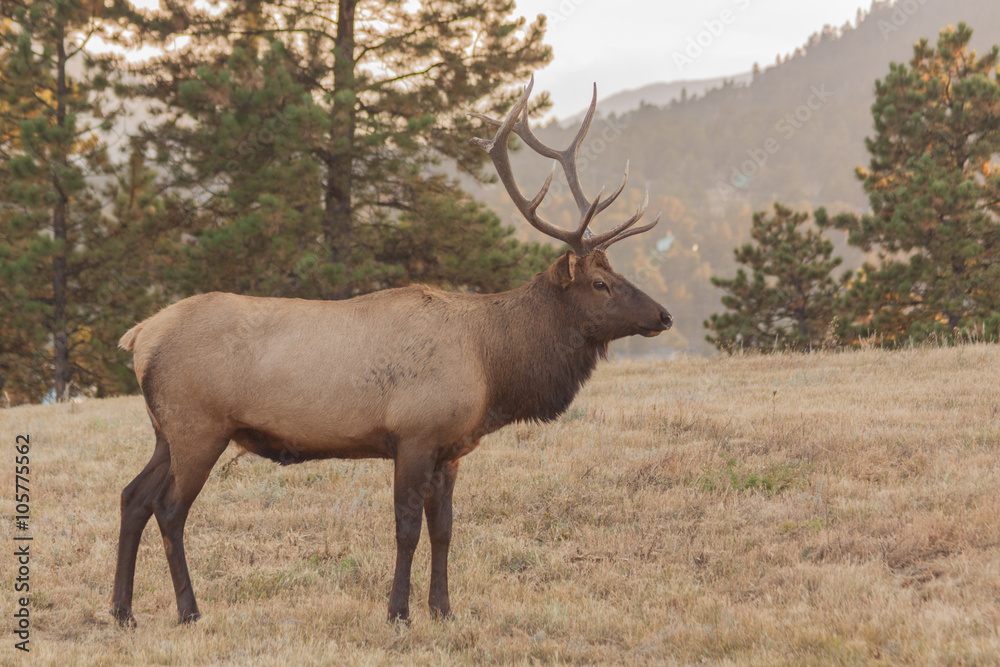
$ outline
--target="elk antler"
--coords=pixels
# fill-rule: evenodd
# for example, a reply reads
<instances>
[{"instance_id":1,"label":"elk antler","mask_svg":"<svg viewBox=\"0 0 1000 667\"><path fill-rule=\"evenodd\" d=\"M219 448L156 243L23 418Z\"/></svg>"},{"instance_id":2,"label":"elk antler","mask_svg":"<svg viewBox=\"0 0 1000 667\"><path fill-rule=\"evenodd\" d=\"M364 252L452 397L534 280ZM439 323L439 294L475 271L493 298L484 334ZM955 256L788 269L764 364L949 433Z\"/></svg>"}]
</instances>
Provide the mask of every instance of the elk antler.
<instances>
[{"instance_id":1,"label":"elk antler","mask_svg":"<svg viewBox=\"0 0 1000 667\"><path fill-rule=\"evenodd\" d=\"M534 82L533 75L522 95L502 122L479 113L469 114L498 129L492 140L474 138L470 142L486 151L490 156L501 180L515 205L529 223L542 233L566 243L581 258L596 249L605 249L617 241L652 229L659 222L660 214L648 225L630 229L645 213L648 203L648 190L642 203L630 218L603 234L595 235L587 228L595 217L613 203L623 190L627 182L629 170L627 161L623 180L613 194L602 200L603 188L592 203L583 193L576 162L580 147L596 112L597 95L595 83L592 101L578 132L569 146L561 151L545 146L533 133L528 125L527 104ZM538 194L531 200L526 199L519 189L512 173L508 150L508 139L512 130L530 148L541 155L555 160L562 166L569 186L580 212L580 221L576 231L565 230L554 226L539 215L537 209L546 195L555 173L555 164Z\"/></svg>"}]
</instances>

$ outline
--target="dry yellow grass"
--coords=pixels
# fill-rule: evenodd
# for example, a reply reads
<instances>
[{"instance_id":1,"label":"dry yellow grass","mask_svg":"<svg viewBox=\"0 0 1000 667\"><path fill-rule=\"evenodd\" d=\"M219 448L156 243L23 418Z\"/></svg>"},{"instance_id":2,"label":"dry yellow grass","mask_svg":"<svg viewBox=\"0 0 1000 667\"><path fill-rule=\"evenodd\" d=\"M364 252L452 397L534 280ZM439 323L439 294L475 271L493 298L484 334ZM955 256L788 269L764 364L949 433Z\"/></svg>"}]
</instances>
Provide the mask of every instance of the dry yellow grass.
<instances>
[{"instance_id":1,"label":"dry yellow grass","mask_svg":"<svg viewBox=\"0 0 1000 667\"><path fill-rule=\"evenodd\" d=\"M33 661L43 664L419 664L501 662L792 664L998 664L1000 655L1000 346L973 345L955 348L603 364L562 419L550 425L514 425L490 437L464 461L455 496L456 528L451 557L452 621L433 622L426 611L429 553L425 534L414 565L413 624L398 628L383 621L394 556L389 461L315 462L285 468L247 456L224 468L235 452L226 452L192 511L187 533L189 563L204 619L192 627L175 626L175 602L157 527L151 521L139 553L135 606L139 631L120 632L107 614L117 541L118 493L148 459L154 441L139 397L1 411L0 426L11 455L16 432L32 437ZM4 466L4 550L11 550L12 455ZM13 565L3 560L4 608L12 609ZM3 628L5 664L17 661L9 628Z\"/></svg>"}]
</instances>

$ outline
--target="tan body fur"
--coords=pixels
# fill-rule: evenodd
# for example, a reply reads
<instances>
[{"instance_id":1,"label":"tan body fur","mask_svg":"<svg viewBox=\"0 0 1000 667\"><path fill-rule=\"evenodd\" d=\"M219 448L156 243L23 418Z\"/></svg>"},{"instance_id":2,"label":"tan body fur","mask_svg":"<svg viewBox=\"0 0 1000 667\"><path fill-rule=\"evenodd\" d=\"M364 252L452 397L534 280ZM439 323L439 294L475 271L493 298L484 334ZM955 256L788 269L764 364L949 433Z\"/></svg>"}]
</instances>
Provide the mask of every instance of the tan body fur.
<instances>
[{"instance_id":1,"label":"tan body fur","mask_svg":"<svg viewBox=\"0 0 1000 667\"><path fill-rule=\"evenodd\" d=\"M466 297L415 286L339 302L257 298L214 293L184 299L135 327L122 339L125 348L134 348L135 374L145 386L149 366L170 368L170 382L148 377L157 386L152 410L169 430L173 412L184 412L188 424L192 413L209 412L216 428L227 432L241 445L257 454L262 436L286 463L315 458L394 457L398 439L418 437L448 444L470 439L486 401L485 370L479 362L480 333L469 329L469 312L488 306L481 297Z\"/></svg>"}]
</instances>

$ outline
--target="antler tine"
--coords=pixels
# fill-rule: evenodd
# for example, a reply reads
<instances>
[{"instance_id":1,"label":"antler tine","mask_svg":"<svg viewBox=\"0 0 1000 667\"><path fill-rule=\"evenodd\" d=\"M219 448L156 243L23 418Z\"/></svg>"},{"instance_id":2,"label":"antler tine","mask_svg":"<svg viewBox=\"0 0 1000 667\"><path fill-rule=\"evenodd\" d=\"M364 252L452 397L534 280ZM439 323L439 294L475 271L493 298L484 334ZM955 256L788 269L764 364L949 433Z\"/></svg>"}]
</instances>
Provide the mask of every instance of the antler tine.
<instances>
[{"instance_id":1,"label":"antler tine","mask_svg":"<svg viewBox=\"0 0 1000 667\"><path fill-rule=\"evenodd\" d=\"M638 206L635 212L631 217L607 232L601 234L594 237L591 241L594 247L599 247L607 241L609 246L616 238L620 234L631 227L644 215L647 208L649 199L647 190L642 204Z\"/></svg>"},{"instance_id":2,"label":"antler tine","mask_svg":"<svg viewBox=\"0 0 1000 667\"><path fill-rule=\"evenodd\" d=\"M603 194L603 187L597 197L589 206L582 216L577 230L574 235L583 244L589 246L590 244L589 239L595 238L594 234L588 229L590 223L600 209L601 198Z\"/></svg>"},{"instance_id":3,"label":"antler tine","mask_svg":"<svg viewBox=\"0 0 1000 667\"><path fill-rule=\"evenodd\" d=\"M496 127L502 126L503 122L492 118L484 114L473 112L467 113L471 117L479 119L489 125ZM478 138L474 138L470 140L470 143L478 146L480 141L486 141Z\"/></svg>"},{"instance_id":4,"label":"antler tine","mask_svg":"<svg viewBox=\"0 0 1000 667\"><path fill-rule=\"evenodd\" d=\"M522 94L503 121L493 119L483 114L472 113L468 115L482 120L492 126L500 128L492 140L474 138L470 140L471 144L484 149L488 154L500 138L506 140L515 124L522 109L527 109L527 100L533 87L534 81L533 74Z\"/></svg>"},{"instance_id":5,"label":"antler tine","mask_svg":"<svg viewBox=\"0 0 1000 667\"><path fill-rule=\"evenodd\" d=\"M593 85L592 99L580 128L570 147L566 149L567 153L571 148L575 155L578 151L583 139L589 130L591 124L596 112L597 98L597 88L596 81Z\"/></svg>"},{"instance_id":6,"label":"antler tine","mask_svg":"<svg viewBox=\"0 0 1000 667\"><path fill-rule=\"evenodd\" d=\"M650 230L656 226L660 220L662 212L658 212L656 216L652 222L646 225L626 231L614 237L600 243L593 247L596 249L606 250L612 244L634 235L640 234Z\"/></svg>"},{"instance_id":7,"label":"antler tine","mask_svg":"<svg viewBox=\"0 0 1000 667\"><path fill-rule=\"evenodd\" d=\"M534 212L541 203L547 193L556 172L556 165L554 161L551 170L542 187L534 199L529 202L529 210Z\"/></svg>"},{"instance_id":8,"label":"antler tine","mask_svg":"<svg viewBox=\"0 0 1000 667\"><path fill-rule=\"evenodd\" d=\"M618 188L608 198L603 201L597 211L598 214L602 212L613 203L622 192L627 182L629 175L629 160L627 160L622 181Z\"/></svg>"},{"instance_id":9,"label":"antler tine","mask_svg":"<svg viewBox=\"0 0 1000 667\"><path fill-rule=\"evenodd\" d=\"M520 115L526 113L527 101L533 87L534 80L532 76L522 95L502 122L479 114L470 114L498 128L493 140L474 138L469 143L481 148L489 154L500 179L516 207L530 224L544 234L568 244L579 254L586 254L584 247L578 243L571 233L554 226L537 213L537 209L549 188L552 178L552 173L534 199L528 200L521 192L512 173L507 144L510 134L514 128Z\"/></svg>"},{"instance_id":10,"label":"antler tine","mask_svg":"<svg viewBox=\"0 0 1000 667\"><path fill-rule=\"evenodd\" d=\"M568 185L574 197L581 215L585 215L586 210L590 208L590 204L583 192L578 173L577 159L580 147L587 133L596 112L597 98L597 89L595 81L593 88L592 100L579 130L570 145L562 153L563 160L561 160L565 171Z\"/></svg>"},{"instance_id":11,"label":"antler tine","mask_svg":"<svg viewBox=\"0 0 1000 667\"><path fill-rule=\"evenodd\" d=\"M528 119L527 108L522 110L521 117L514 127L514 131L525 143L530 148L541 155L558 161L565 167L563 155L564 151L559 151L543 144L532 131L528 123Z\"/></svg>"}]
</instances>

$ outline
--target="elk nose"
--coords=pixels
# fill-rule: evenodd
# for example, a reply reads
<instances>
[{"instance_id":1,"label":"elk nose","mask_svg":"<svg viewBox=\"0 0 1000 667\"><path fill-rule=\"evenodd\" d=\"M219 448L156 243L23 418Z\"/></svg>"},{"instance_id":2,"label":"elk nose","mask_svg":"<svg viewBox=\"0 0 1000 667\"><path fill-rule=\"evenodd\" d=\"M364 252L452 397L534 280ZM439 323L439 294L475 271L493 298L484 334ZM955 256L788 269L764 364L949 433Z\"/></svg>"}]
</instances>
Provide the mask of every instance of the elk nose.
<instances>
[{"instance_id":1,"label":"elk nose","mask_svg":"<svg viewBox=\"0 0 1000 667\"><path fill-rule=\"evenodd\" d=\"M672 325L673 319L669 312L664 309L661 309L660 316L660 321L664 328L664 330L669 329Z\"/></svg>"}]
</instances>

